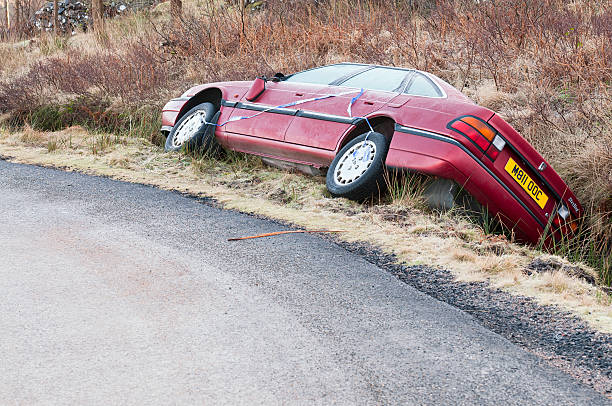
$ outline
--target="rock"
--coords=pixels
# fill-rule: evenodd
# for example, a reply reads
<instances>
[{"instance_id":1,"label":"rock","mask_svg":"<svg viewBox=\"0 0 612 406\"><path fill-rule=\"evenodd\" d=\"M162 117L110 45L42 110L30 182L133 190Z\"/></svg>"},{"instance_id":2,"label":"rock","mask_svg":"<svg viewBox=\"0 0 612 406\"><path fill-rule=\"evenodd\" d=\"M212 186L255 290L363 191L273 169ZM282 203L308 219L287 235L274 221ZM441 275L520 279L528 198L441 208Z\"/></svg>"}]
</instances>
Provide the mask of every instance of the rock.
<instances>
[{"instance_id":1,"label":"rock","mask_svg":"<svg viewBox=\"0 0 612 406\"><path fill-rule=\"evenodd\" d=\"M62 0L58 2L58 20L60 32L74 34L77 28L86 31L90 24L89 10L87 4L78 0ZM105 4L104 10L103 14L105 18L112 18L131 9L139 9L152 6L157 3L157 0L120 0ZM53 31L53 2L48 2L40 9L35 12L32 18L32 23L38 30L45 31Z\"/></svg>"},{"instance_id":2,"label":"rock","mask_svg":"<svg viewBox=\"0 0 612 406\"><path fill-rule=\"evenodd\" d=\"M527 275L531 275L534 273L561 271L571 276L582 279L591 284L596 286L597 279L595 274L593 271L577 265L571 265L563 263L559 260L553 257L548 257L542 256L534 259L524 270Z\"/></svg>"},{"instance_id":3,"label":"rock","mask_svg":"<svg viewBox=\"0 0 612 406\"><path fill-rule=\"evenodd\" d=\"M551 272L557 270L561 268L561 264L557 259L552 258L539 257L535 259L526 267L525 271L529 276L533 273Z\"/></svg>"},{"instance_id":4,"label":"rock","mask_svg":"<svg viewBox=\"0 0 612 406\"><path fill-rule=\"evenodd\" d=\"M563 265L561 270L574 277L580 278L593 285L596 285L596 277L591 273L585 269L578 266Z\"/></svg>"}]
</instances>

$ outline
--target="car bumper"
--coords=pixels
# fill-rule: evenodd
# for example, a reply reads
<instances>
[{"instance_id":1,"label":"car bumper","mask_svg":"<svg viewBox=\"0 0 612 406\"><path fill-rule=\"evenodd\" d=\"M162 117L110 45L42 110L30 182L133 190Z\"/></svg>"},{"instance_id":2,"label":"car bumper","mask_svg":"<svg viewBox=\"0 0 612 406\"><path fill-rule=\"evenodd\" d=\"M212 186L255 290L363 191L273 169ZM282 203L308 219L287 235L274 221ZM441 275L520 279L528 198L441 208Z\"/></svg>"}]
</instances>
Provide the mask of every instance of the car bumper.
<instances>
[{"instance_id":1,"label":"car bumper","mask_svg":"<svg viewBox=\"0 0 612 406\"><path fill-rule=\"evenodd\" d=\"M177 119L179 114L189 99L188 97L181 97L170 100L163 108L162 111L162 125L161 129L162 133L166 132L170 132L175 123Z\"/></svg>"}]
</instances>

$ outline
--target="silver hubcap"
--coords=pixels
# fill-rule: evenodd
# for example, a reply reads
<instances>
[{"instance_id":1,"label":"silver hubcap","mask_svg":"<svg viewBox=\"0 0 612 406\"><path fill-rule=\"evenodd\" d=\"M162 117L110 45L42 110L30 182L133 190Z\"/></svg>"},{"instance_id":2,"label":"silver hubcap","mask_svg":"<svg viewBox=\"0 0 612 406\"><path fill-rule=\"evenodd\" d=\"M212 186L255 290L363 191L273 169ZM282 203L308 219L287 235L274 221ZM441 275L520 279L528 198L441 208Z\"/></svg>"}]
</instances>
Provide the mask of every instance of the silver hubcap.
<instances>
[{"instance_id":1,"label":"silver hubcap","mask_svg":"<svg viewBox=\"0 0 612 406\"><path fill-rule=\"evenodd\" d=\"M366 140L354 145L343 154L340 159L338 164L335 169L334 178L335 183L342 186L349 184L357 180L366 172L373 162L376 154L376 146L372 141Z\"/></svg>"},{"instance_id":2,"label":"silver hubcap","mask_svg":"<svg viewBox=\"0 0 612 406\"><path fill-rule=\"evenodd\" d=\"M180 147L192 137L206 122L206 110L198 110L193 113L183 121L181 123L173 135L172 142L173 147Z\"/></svg>"}]
</instances>

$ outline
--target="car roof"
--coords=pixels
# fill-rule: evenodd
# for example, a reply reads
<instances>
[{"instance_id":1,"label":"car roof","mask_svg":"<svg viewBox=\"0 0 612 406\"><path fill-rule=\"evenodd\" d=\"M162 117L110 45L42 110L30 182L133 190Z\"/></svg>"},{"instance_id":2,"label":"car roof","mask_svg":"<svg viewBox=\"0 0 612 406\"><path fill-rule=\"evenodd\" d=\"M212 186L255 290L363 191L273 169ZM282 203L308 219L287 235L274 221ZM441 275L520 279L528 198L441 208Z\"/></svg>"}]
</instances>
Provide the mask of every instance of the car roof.
<instances>
[{"instance_id":1,"label":"car roof","mask_svg":"<svg viewBox=\"0 0 612 406\"><path fill-rule=\"evenodd\" d=\"M339 62L339 63L317 66L297 73L307 72L313 70L329 66L338 66L342 65L351 66L361 66L365 68L361 70L352 71L348 74L337 78L328 84L333 85L339 85L350 78L373 68L381 68L405 71L406 73L415 72L424 76L430 80L442 95L434 98L447 98L447 93L442 85L439 83L440 79L431 73L414 69L391 66L372 64L368 64L352 62Z\"/></svg>"},{"instance_id":2,"label":"car roof","mask_svg":"<svg viewBox=\"0 0 612 406\"><path fill-rule=\"evenodd\" d=\"M329 66L348 65L353 66L359 66L375 68L384 68L389 69L402 70L408 72L418 72L426 75L427 76L435 76L427 72L416 69L391 66L374 64L368 64L352 62L339 62L337 63L331 64L318 66L302 71L296 73L306 72L312 70L321 68Z\"/></svg>"}]
</instances>

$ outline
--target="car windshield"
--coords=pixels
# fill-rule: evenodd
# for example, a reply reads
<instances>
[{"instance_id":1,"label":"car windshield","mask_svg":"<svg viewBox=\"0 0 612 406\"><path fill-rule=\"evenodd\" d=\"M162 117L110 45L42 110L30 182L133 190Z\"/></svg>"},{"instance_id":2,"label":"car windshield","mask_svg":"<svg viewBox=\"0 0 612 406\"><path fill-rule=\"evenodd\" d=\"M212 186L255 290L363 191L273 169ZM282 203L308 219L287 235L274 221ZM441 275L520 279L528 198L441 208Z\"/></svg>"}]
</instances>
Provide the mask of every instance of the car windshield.
<instances>
[{"instance_id":1,"label":"car windshield","mask_svg":"<svg viewBox=\"0 0 612 406\"><path fill-rule=\"evenodd\" d=\"M295 82L326 85L331 83L338 79L365 68L363 65L343 64L336 64L308 70L291 75L285 80L288 82Z\"/></svg>"},{"instance_id":2,"label":"car windshield","mask_svg":"<svg viewBox=\"0 0 612 406\"><path fill-rule=\"evenodd\" d=\"M441 97L442 94L438 87L427 77L423 74L419 72L415 72L415 74L410 83L408 87L404 92L405 93L412 95L431 97Z\"/></svg>"},{"instance_id":3,"label":"car windshield","mask_svg":"<svg viewBox=\"0 0 612 406\"><path fill-rule=\"evenodd\" d=\"M404 79L409 73L409 71L398 69L377 67L361 73L341 83L342 86L371 89L391 92L394 91L402 92L400 88Z\"/></svg>"}]
</instances>

